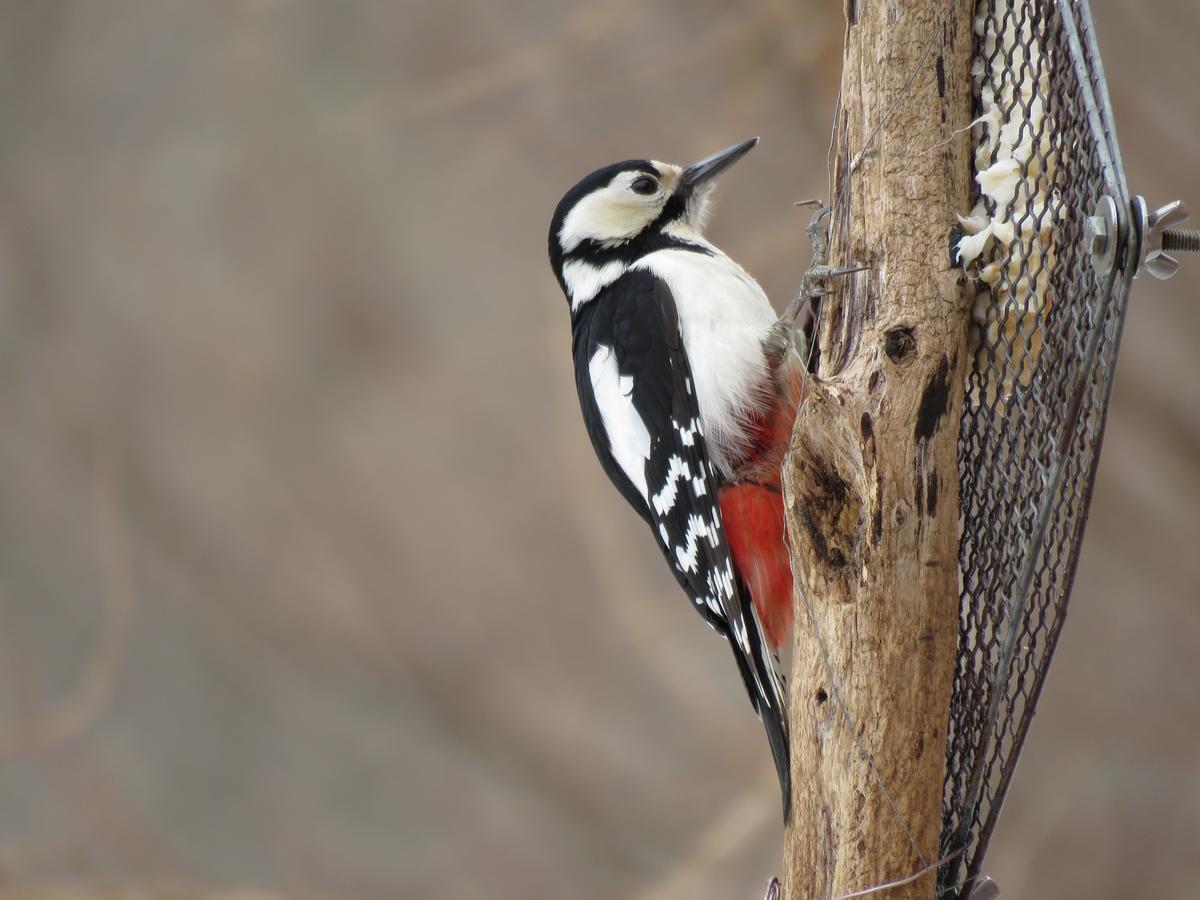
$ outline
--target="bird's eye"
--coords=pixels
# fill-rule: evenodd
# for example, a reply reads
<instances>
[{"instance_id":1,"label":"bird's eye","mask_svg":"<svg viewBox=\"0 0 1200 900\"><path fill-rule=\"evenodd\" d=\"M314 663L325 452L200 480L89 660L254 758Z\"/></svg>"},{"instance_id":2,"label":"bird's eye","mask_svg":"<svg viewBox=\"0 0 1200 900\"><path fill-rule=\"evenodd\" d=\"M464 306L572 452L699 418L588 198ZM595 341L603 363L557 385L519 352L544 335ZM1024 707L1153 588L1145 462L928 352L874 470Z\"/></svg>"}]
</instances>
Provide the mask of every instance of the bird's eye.
<instances>
[{"instance_id":1,"label":"bird's eye","mask_svg":"<svg viewBox=\"0 0 1200 900\"><path fill-rule=\"evenodd\" d=\"M649 195L654 193L657 189L657 183L653 178L643 175L634 180L631 184L631 189L636 193L643 195Z\"/></svg>"}]
</instances>

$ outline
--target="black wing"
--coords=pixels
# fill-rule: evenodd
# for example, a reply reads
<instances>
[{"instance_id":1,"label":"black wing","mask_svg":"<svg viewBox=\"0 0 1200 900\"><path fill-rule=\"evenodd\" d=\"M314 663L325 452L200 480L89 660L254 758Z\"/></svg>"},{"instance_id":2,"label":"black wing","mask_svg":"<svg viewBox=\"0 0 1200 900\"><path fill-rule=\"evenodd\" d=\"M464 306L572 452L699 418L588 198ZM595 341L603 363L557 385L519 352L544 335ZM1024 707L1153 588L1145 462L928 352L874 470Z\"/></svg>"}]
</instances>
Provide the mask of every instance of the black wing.
<instances>
[{"instance_id":1,"label":"black wing","mask_svg":"<svg viewBox=\"0 0 1200 900\"><path fill-rule=\"evenodd\" d=\"M722 482L709 459L674 299L667 284L648 271L631 270L589 302L576 318L574 340L577 383L587 430L605 471L629 503L647 521L678 582L710 625L729 640L750 697L766 728L784 796L785 816L790 798L785 695L747 591L735 571L723 529L717 492Z\"/></svg>"},{"instance_id":2,"label":"black wing","mask_svg":"<svg viewBox=\"0 0 1200 900\"><path fill-rule=\"evenodd\" d=\"M593 300L576 322L575 353L577 383L585 422L595 450L608 476L632 507L648 522L678 581L710 624L723 635L728 633L727 609L737 594L732 564L721 530L716 490L719 486L708 461L673 301L666 285L650 273L632 270Z\"/></svg>"}]
</instances>

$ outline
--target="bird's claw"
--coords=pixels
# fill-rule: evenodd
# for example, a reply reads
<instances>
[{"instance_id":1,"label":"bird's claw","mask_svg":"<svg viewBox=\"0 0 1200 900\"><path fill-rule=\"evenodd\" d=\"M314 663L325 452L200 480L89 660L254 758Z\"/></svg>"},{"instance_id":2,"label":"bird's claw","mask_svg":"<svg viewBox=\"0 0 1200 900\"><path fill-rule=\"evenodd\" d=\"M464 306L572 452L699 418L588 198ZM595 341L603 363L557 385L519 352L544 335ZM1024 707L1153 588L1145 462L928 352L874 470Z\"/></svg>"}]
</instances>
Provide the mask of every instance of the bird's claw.
<instances>
[{"instance_id":1,"label":"bird's claw","mask_svg":"<svg viewBox=\"0 0 1200 900\"><path fill-rule=\"evenodd\" d=\"M830 206L822 205L813 215L807 228L812 250L812 262L802 279L801 285L796 295L782 317L786 322L794 326L799 319L801 310L805 305L829 292L824 282L830 277L834 277L836 271L827 265L828 249L828 229L824 222L831 210Z\"/></svg>"},{"instance_id":2,"label":"bird's claw","mask_svg":"<svg viewBox=\"0 0 1200 900\"><path fill-rule=\"evenodd\" d=\"M781 886L780 881L776 878L772 877L768 885L764 896L764 900L780 900L781 894Z\"/></svg>"},{"instance_id":3,"label":"bird's claw","mask_svg":"<svg viewBox=\"0 0 1200 900\"><path fill-rule=\"evenodd\" d=\"M821 224L822 220L831 214L831 206L821 204L810 220L807 230L812 247L814 265L824 262L827 254L828 238L828 227Z\"/></svg>"},{"instance_id":4,"label":"bird's claw","mask_svg":"<svg viewBox=\"0 0 1200 900\"><path fill-rule=\"evenodd\" d=\"M814 213L807 228L812 250L812 263L804 275L797 294L780 318L780 327L785 328L796 334L796 346L810 371L815 369L817 337L815 333L817 314L822 298L832 292L830 280L865 270L869 267L854 264L838 267L828 266L829 239L827 219L831 211L831 206L821 205Z\"/></svg>"}]
</instances>

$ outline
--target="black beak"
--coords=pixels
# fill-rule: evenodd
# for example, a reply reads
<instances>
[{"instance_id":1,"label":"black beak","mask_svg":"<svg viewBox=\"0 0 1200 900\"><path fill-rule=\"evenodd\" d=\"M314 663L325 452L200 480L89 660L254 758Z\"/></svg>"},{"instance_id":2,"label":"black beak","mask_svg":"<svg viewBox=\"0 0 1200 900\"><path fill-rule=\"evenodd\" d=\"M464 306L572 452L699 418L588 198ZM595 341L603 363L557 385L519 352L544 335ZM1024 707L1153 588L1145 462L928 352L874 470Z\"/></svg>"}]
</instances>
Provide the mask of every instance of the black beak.
<instances>
[{"instance_id":1,"label":"black beak","mask_svg":"<svg viewBox=\"0 0 1200 900\"><path fill-rule=\"evenodd\" d=\"M759 141L759 137L753 137L709 156L685 168L681 176L681 185L692 190L713 179L751 150Z\"/></svg>"}]
</instances>

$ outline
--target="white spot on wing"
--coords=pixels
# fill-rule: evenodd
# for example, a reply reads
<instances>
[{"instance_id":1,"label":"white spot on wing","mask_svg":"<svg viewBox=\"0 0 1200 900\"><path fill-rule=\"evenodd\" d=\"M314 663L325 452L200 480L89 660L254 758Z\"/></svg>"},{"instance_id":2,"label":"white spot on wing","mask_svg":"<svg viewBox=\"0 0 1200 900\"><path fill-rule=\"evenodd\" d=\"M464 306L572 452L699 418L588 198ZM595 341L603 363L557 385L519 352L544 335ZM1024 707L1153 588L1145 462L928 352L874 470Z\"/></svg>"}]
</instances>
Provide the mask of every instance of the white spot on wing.
<instances>
[{"instance_id":1,"label":"white spot on wing","mask_svg":"<svg viewBox=\"0 0 1200 900\"><path fill-rule=\"evenodd\" d=\"M737 645L740 647L744 654L749 655L750 651L747 629L745 622L740 618L732 621L732 632L736 640Z\"/></svg>"},{"instance_id":2,"label":"white spot on wing","mask_svg":"<svg viewBox=\"0 0 1200 900\"><path fill-rule=\"evenodd\" d=\"M699 547L699 538L708 536L708 526L702 517L693 514L689 519L688 529L685 538L685 546L675 548L677 561L684 571L693 572L697 570L697 558Z\"/></svg>"},{"instance_id":3,"label":"white spot on wing","mask_svg":"<svg viewBox=\"0 0 1200 900\"><path fill-rule=\"evenodd\" d=\"M674 426L678 432L681 443L688 448L695 444L695 438L698 433L702 434L698 420L693 420L691 424L686 428L682 426L676 421L672 420Z\"/></svg>"},{"instance_id":4,"label":"white spot on wing","mask_svg":"<svg viewBox=\"0 0 1200 900\"><path fill-rule=\"evenodd\" d=\"M631 397L633 377L619 374L616 358L609 347L599 346L589 361L589 373L595 398L613 457L644 498L649 498L644 467L650 455L650 435L644 422L633 405Z\"/></svg>"},{"instance_id":5,"label":"white spot on wing","mask_svg":"<svg viewBox=\"0 0 1200 900\"><path fill-rule=\"evenodd\" d=\"M708 537L711 547L715 550L720 544L722 533L717 509L715 506L710 509L711 514L708 532Z\"/></svg>"},{"instance_id":6,"label":"white spot on wing","mask_svg":"<svg viewBox=\"0 0 1200 900\"><path fill-rule=\"evenodd\" d=\"M732 599L734 592L734 579L731 560L727 560L724 571L715 574L718 589L721 595L727 599Z\"/></svg>"},{"instance_id":7,"label":"white spot on wing","mask_svg":"<svg viewBox=\"0 0 1200 900\"><path fill-rule=\"evenodd\" d=\"M651 499L655 510L661 517L674 508L677 495L677 484L680 479L691 479L690 467L679 455L672 455L669 461L667 474L661 491Z\"/></svg>"}]
</instances>

